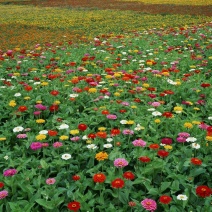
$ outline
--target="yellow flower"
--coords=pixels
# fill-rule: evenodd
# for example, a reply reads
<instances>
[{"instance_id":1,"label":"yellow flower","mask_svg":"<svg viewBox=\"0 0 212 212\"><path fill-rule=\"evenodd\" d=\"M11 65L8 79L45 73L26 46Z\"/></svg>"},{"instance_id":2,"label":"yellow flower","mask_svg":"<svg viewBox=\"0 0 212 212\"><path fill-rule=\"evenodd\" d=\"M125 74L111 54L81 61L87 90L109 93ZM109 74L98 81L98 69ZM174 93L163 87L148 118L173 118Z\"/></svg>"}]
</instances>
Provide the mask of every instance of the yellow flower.
<instances>
[{"instance_id":1,"label":"yellow flower","mask_svg":"<svg viewBox=\"0 0 212 212\"><path fill-rule=\"evenodd\" d=\"M131 125L135 123L133 120L129 120L128 122L127 120L127 124L131 124Z\"/></svg>"},{"instance_id":2,"label":"yellow flower","mask_svg":"<svg viewBox=\"0 0 212 212\"><path fill-rule=\"evenodd\" d=\"M53 102L55 103L53 104L59 105L61 102L59 100L57 100Z\"/></svg>"},{"instance_id":3,"label":"yellow flower","mask_svg":"<svg viewBox=\"0 0 212 212\"><path fill-rule=\"evenodd\" d=\"M173 147L170 145L166 145L163 147L167 150L171 150Z\"/></svg>"},{"instance_id":4,"label":"yellow flower","mask_svg":"<svg viewBox=\"0 0 212 212\"><path fill-rule=\"evenodd\" d=\"M65 135L62 135L58 138L61 140L68 140L69 137Z\"/></svg>"},{"instance_id":5,"label":"yellow flower","mask_svg":"<svg viewBox=\"0 0 212 212\"><path fill-rule=\"evenodd\" d=\"M41 104L42 102L43 101L39 100L35 102L38 104Z\"/></svg>"},{"instance_id":6,"label":"yellow flower","mask_svg":"<svg viewBox=\"0 0 212 212\"><path fill-rule=\"evenodd\" d=\"M92 140L87 140L86 142L87 144L91 144L92 142Z\"/></svg>"},{"instance_id":7,"label":"yellow flower","mask_svg":"<svg viewBox=\"0 0 212 212\"><path fill-rule=\"evenodd\" d=\"M104 127L99 127L98 130L101 131L105 131L107 129Z\"/></svg>"},{"instance_id":8,"label":"yellow flower","mask_svg":"<svg viewBox=\"0 0 212 212\"><path fill-rule=\"evenodd\" d=\"M61 69L58 68L53 71L57 72L59 73L64 71L61 70Z\"/></svg>"},{"instance_id":9,"label":"yellow flower","mask_svg":"<svg viewBox=\"0 0 212 212\"><path fill-rule=\"evenodd\" d=\"M115 96L120 96L120 93L119 92L115 92L114 95Z\"/></svg>"},{"instance_id":10,"label":"yellow flower","mask_svg":"<svg viewBox=\"0 0 212 212\"><path fill-rule=\"evenodd\" d=\"M92 74L87 74L88 77L92 77L94 75Z\"/></svg>"},{"instance_id":11,"label":"yellow flower","mask_svg":"<svg viewBox=\"0 0 212 212\"><path fill-rule=\"evenodd\" d=\"M42 86L46 86L50 83L46 82L42 82L41 84Z\"/></svg>"},{"instance_id":12,"label":"yellow flower","mask_svg":"<svg viewBox=\"0 0 212 212\"><path fill-rule=\"evenodd\" d=\"M36 122L37 123L41 124L46 122L45 121L44 119L37 119Z\"/></svg>"},{"instance_id":13,"label":"yellow flower","mask_svg":"<svg viewBox=\"0 0 212 212\"><path fill-rule=\"evenodd\" d=\"M20 76L20 73L16 72L12 74L15 76Z\"/></svg>"},{"instance_id":14,"label":"yellow flower","mask_svg":"<svg viewBox=\"0 0 212 212\"><path fill-rule=\"evenodd\" d=\"M97 89L95 88L91 88L87 91L90 93L96 93L97 91Z\"/></svg>"},{"instance_id":15,"label":"yellow flower","mask_svg":"<svg viewBox=\"0 0 212 212\"><path fill-rule=\"evenodd\" d=\"M108 159L108 154L105 152L100 152L98 153L97 153L95 157L98 161L102 161L106 159Z\"/></svg>"},{"instance_id":16,"label":"yellow flower","mask_svg":"<svg viewBox=\"0 0 212 212\"><path fill-rule=\"evenodd\" d=\"M206 139L208 141L212 141L212 136L206 136L205 140Z\"/></svg>"},{"instance_id":17,"label":"yellow flower","mask_svg":"<svg viewBox=\"0 0 212 212\"><path fill-rule=\"evenodd\" d=\"M190 67L191 69L195 69L197 67L195 65L191 65Z\"/></svg>"},{"instance_id":18,"label":"yellow flower","mask_svg":"<svg viewBox=\"0 0 212 212\"><path fill-rule=\"evenodd\" d=\"M38 135L36 137L37 140L42 140L46 139L46 135L42 134Z\"/></svg>"},{"instance_id":19,"label":"yellow flower","mask_svg":"<svg viewBox=\"0 0 212 212\"><path fill-rule=\"evenodd\" d=\"M181 113L183 110L183 108L179 106L175 106L177 107L174 107L174 111L177 113Z\"/></svg>"},{"instance_id":20,"label":"yellow flower","mask_svg":"<svg viewBox=\"0 0 212 212\"><path fill-rule=\"evenodd\" d=\"M106 75L105 78L107 79L111 79L113 77L110 75Z\"/></svg>"},{"instance_id":21,"label":"yellow flower","mask_svg":"<svg viewBox=\"0 0 212 212\"><path fill-rule=\"evenodd\" d=\"M28 100L32 99L28 96L24 97L24 100Z\"/></svg>"},{"instance_id":22,"label":"yellow flower","mask_svg":"<svg viewBox=\"0 0 212 212\"><path fill-rule=\"evenodd\" d=\"M192 121L192 124L195 124L198 125L202 123L199 121Z\"/></svg>"},{"instance_id":23,"label":"yellow flower","mask_svg":"<svg viewBox=\"0 0 212 212\"><path fill-rule=\"evenodd\" d=\"M149 86L149 84L148 83L144 83L142 86L146 88L150 87Z\"/></svg>"},{"instance_id":24,"label":"yellow flower","mask_svg":"<svg viewBox=\"0 0 212 212\"><path fill-rule=\"evenodd\" d=\"M212 60L212 56L209 56L208 59L211 60Z\"/></svg>"},{"instance_id":25,"label":"yellow flower","mask_svg":"<svg viewBox=\"0 0 212 212\"><path fill-rule=\"evenodd\" d=\"M9 106L14 107L16 106L16 104L15 100L11 100L9 103Z\"/></svg>"},{"instance_id":26,"label":"yellow flower","mask_svg":"<svg viewBox=\"0 0 212 212\"><path fill-rule=\"evenodd\" d=\"M70 134L74 135L79 134L79 130L77 129L73 130L70 130Z\"/></svg>"},{"instance_id":27,"label":"yellow flower","mask_svg":"<svg viewBox=\"0 0 212 212\"><path fill-rule=\"evenodd\" d=\"M153 66L153 62L152 61L148 61L147 63L146 61L146 64L151 66L152 64Z\"/></svg>"},{"instance_id":28,"label":"yellow flower","mask_svg":"<svg viewBox=\"0 0 212 212\"><path fill-rule=\"evenodd\" d=\"M138 107L134 105L131 106L132 109L136 109Z\"/></svg>"},{"instance_id":29,"label":"yellow flower","mask_svg":"<svg viewBox=\"0 0 212 212\"><path fill-rule=\"evenodd\" d=\"M201 110L197 107L192 108L195 110Z\"/></svg>"},{"instance_id":30,"label":"yellow flower","mask_svg":"<svg viewBox=\"0 0 212 212\"><path fill-rule=\"evenodd\" d=\"M201 92L201 90L196 90L197 93Z\"/></svg>"},{"instance_id":31,"label":"yellow flower","mask_svg":"<svg viewBox=\"0 0 212 212\"><path fill-rule=\"evenodd\" d=\"M121 74L117 73L116 74L115 72L114 77L121 77Z\"/></svg>"},{"instance_id":32,"label":"yellow flower","mask_svg":"<svg viewBox=\"0 0 212 212\"><path fill-rule=\"evenodd\" d=\"M185 124L184 122L184 127L189 128L189 129L193 128L193 127L192 123L186 122Z\"/></svg>"},{"instance_id":33,"label":"yellow flower","mask_svg":"<svg viewBox=\"0 0 212 212\"><path fill-rule=\"evenodd\" d=\"M0 137L0 141L5 141L6 139L6 137Z\"/></svg>"},{"instance_id":34,"label":"yellow flower","mask_svg":"<svg viewBox=\"0 0 212 212\"><path fill-rule=\"evenodd\" d=\"M159 119L155 119L154 122L158 124L162 121Z\"/></svg>"}]
</instances>

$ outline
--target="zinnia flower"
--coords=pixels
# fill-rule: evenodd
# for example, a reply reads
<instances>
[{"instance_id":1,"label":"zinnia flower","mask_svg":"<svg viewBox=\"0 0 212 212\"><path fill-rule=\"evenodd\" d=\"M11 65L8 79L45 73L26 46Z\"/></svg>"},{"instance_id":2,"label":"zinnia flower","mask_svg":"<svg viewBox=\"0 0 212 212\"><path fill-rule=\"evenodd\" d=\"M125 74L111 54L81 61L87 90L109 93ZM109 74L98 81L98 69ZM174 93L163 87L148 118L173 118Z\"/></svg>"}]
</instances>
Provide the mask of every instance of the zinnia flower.
<instances>
[{"instance_id":1,"label":"zinnia flower","mask_svg":"<svg viewBox=\"0 0 212 212\"><path fill-rule=\"evenodd\" d=\"M136 139L138 140L135 140L132 142L134 146L146 147L144 146L146 146L146 142L145 141L141 139Z\"/></svg>"},{"instance_id":2,"label":"zinnia flower","mask_svg":"<svg viewBox=\"0 0 212 212\"><path fill-rule=\"evenodd\" d=\"M8 191L4 190L2 191L0 191L0 199L3 199L8 196Z\"/></svg>"},{"instance_id":3,"label":"zinnia flower","mask_svg":"<svg viewBox=\"0 0 212 212\"><path fill-rule=\"evenodd\" d=\"M41 148L42 148L42 143L40 142L32 142L30 146L31 149L33 150L37 150Z\"/></svg>"},{"instance_id":4,"label":"zinnia flower","mask_svg":"<svg viewBox=\"0 0 212 212\"><path fill-rule=\"evenodd\" d=\"M51 185L55 183L56 182L55 178L49 178L46 180L46 184Z\"/></svg>"},{"instance_id":5,"label":"zinnia flower","mask_svg":"<svg viewBox=\"0 0 212 212\"><path fill-rule=\"evenodd\" d=\"M118 188L116 189L120 188L123 188L125 184L123 180L121 178L117 178L111 182L111 183L112 188Z\"/></svg>"},{"instance_id":6,"label":"zinnia flower","mask_svg":"<svg viewBox=\"0 0 212 212\"><path fill-rule=\"evenodd\" d=\"M6 177L15 175L17 172L17 170L15 169L7 169L9 170L5 170L3 173L4 177L5 175Z\"/></svg>"},{"instance_id":7,"label":"zinnia flower","mask_svg":"<svg viewBox=\"0 0 212 212\"><path fill-rule=\"evenodd\" d=\"M164 150L159 150L157 154L159 154L157 155L163 158L168 156L169 154L170 153Z\"/></svg>"},{"instance_id":8,"label":"zinnia flower","mask_svg":"<svg viewBox=\"0 0 212 212\"><path fill-rule=\"evenodd\" d=\"M142 156L138 158L141 162L146 163L150 162L152 160L148 157L146 156Z\"/></svg>"},{"instance_id":9,"label":"zinnia flower","mask_svg":"<svg viewBox=\"0 0 212 212\"><path fill-rule=\"evenodd\" d=\"M123 176L125 179L129 180L133 180L135 177L135 175L130 171L128 171L124 173Z\"/></svg>"},{"instance_id":10,"label":"zinnia flower","mask_svg":"<svg viewBox=\"0 0 212 212\"><path fill-rule=\"evenodd\" d=\"M68 203L68 205L67 206L69 210L74 211L78 211L80 208L80 203L76 201L75 201Z\"/></svg>"},{"instance_id":11,"label":"zinnia flower","mask_svg":"<svg viewBox=\"0 0 212 212\"><path fill-rule=\"evenodd\" d=\"M172 200L173 199L169 196L165 195L162 196L161 195L159 199L160 203L165 204L169 204Z\"/></svg>"},{"instance_id":12,"label":"zinnia flower","mask_svg":"<svg viewBox=\"0 0 212 212\"><path fill-rule=\"evenodd\" d=\"M78 175L73 175L72 178L75 182L76 181L80 180L80 176Z\"/></svg>"},{"instance_id":13,"label":"zinnia flower","mask_svg":"<svg viewBox=\"0 0 212 212\"><path fill-rule=\"evenodd\" d=\"M62 159L67 160L71 158L71 154L65 153L67 154L63 154L61 157Z\"/></svg>"},{"instance_id":14,"label":"zinnia flower","mask_svg":"<svg viewBox=\"0 0 212 212\"><path fill-rule=\"evenodd\" d=\"M106 176L102 173L97 173L99 174L94 174L93 179L94 182L97 183L102 183L106 180Z\"/></svg>"},{"instance_id":15,"label":"zinnia flower","mask_svg":"<svg viewBox=\"0 0 212 212\"><path fill-rule=\"evenodd\" d=\"M153 211L157 209L157 204L154 200L146 198L147 199L144 199L141 203L142 206L147 210L152 212Z\"/></svg>"},{"instance_id":16,"label":"zinnia flower","mask_svg":"<svg viewBox=\"0 0 212 212\"><path fill-rule=\"evenodd\" d=\"M177 196L178 201L179 200L181 200L186 201L188 198L186 195L180 194Z\"/></svg>"},{"instance_id":17,"label":"zinnia flower","mask_svg":"<svg viewBox=\"0 0 212 212\"><path fill-rule=\"evenodd\" d=\"M115 159L114 164L114 166L119 167L117 168L122 168L128 165L128 161L126 159L122 158L117 158L119 159Z\"/></svg>"},{"instance_id":18,"label":"zinnia flower","mask_svg":"<svg viewBox=\"0 0 212 212\"><path fill-rule=\"evenodd\" d=\"M100 152L96 154L95 158L99 161L101 161L102 159L102 161L106 159L108 159L108 154L105 152Z\"/></svg>"},{"instance_id":19,"label":"zinnia flower","mask_svg":"<svg viewBox=\"0 0 212 212\"><path fill-rule=\"evenodd\" d=\"M196 193L198 196L203 198L208 197L212 194L212 189L207 186L203 185L201 185L196 188Z\"/></svg>"},{"instance_id":20,"label":"zinnia flower","mask_svg":"<svg viewBox=\"0 0 212 212\"><path fill-rule=\"evenodd\" d=\"M201 165L202 163L202 161L200 159L196 158L191 158L191 160L190 160L193 165Z\"/></svg>"}]
</instances>

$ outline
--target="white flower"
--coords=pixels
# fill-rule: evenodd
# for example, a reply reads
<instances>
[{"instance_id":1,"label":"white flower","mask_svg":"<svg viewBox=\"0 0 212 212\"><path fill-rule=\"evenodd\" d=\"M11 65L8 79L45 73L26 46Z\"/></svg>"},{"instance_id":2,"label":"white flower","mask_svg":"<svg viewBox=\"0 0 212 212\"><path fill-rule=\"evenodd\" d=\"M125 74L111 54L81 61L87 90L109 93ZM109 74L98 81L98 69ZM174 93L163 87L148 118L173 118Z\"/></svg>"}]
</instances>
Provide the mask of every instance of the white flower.
<instances>
[{"instance_id":1,"label":"white flower","mask_svg":"<svg viewBox=\"0 0 212 212\"><path fill-rule=\"evenodd\" d=\"M191 144L192 148L199 149L200 147L200 145L196 143L193 143Z\"/></svg>"},{"instance_id":2,"label":"white flower","mask_svg":"<svg viewBox=\"0 0 212 212\"><path fill-rule=\"evenodd\" d=\"M65 160L67 160L71 158L71 154L66 153L62 155L61 158Z\"/></svg>"},{"instance_id":3,"label":"white flower","mask_svg":"<svg viewBox=\"0 0 212 212\"><path fill-rule=\"evenodd\" d=\"M211 116L207 118L210 120L212 120L212 116Z\"/></svg>"},{"instance_id":4,"label":"white flower","mask_svg":"<svg viewBox=\"0 0 212 212\"><path fill-rule=\"evenodd\" d=\"M155 108L150 108L148 109L146 110L148 111L155 111Z\"/></svg>"},{"instance_id":5,"label":"white flower","mask_svg":"<svg viewBox=\"0 0 212 212\"><path fill-rule=\"evenodd\" d=\"M25 129L21 126L18 126L14 128L13 131L14 132L20 132L24 130Z\"/></svg>"},{"instance_id":6,"label":"white flower","mask_svg":"<svg viewBox=\"0 0 212 212\"><path fill-rule=\"evenodd\" d=\"M58 128L59 130L64 129L68 129L70 127L68 125L63 123L64 124L61 124Z\"/></svg>"},{"instance_id":7,"label":"white flower","mask_svg":"<svg viewBox=\"0 0 212 212\"><path fill-rule=\"evenodd\" d=\"M144 127L139 124L137 124L137 125L134 129L134 130L139 131L144 129Z\"/></svg>"},{"instance_id":8,"label":"white flower","mask_svg":"<svg viewBox=\"0 0 212 212\"><path fill-rule=\"evenodd\" d=\"M181 194L180 193L177 197L178 200L183 200L184 201L188 199L189 198L185 195Z\"/></svg>"},{"instance_id":9,"label":"white flower","mask_svg":"<svg viewBox=\"0 0 212 212\"><path fill-rule=\"evenodd\" d=\"M127 124L127 120L121 120L120 123L123 124Z\"/></svg>"},{"instance_id":10,"label":"white flower","mask_svg":"<svg viewBox=\"0 0 212 212\"><path fill-rule=\"evenodd\" d=\"M107 140L106 138L107 142L112 142L114 140L111 138L107 138Z\"/></svg>"},{"instance_id":11,"label":"white flower","mask_svg":"<svg viewBox=\"0 0 212 212\"><path fill-rule=\"evenodd\" d=\"M47 130L43 130L38 133L40 134L44 134L44 135L48 134L48 131Z\"/></svg>"},{"instance_id":12,"label":"white flower","mask_svg":"<svg viewBox=\"0 0 212 212\"><path fill-rule=\"evenodd\" d=\"M21 96L21 93L18 93L14 94L15 97L17 97Z\"/></svg>"},{"instance_id":13,"label":"white flower","mask_svg":"<svg viewBox=\"0 0 212 212\"><path fill-rule=\"evenodd\" d=\"M87 140L88 139L87 135L85 135L81 138L84 140Z\"/></svg>"},{"instance_id":14,"label":"white flower","mask_svg":"<svg viewBox=\"0 0 212 212\"><path fill-rule=\"evenodd\" d=\"M109 99L111 97L107 96L104 96L105 99Z\"/></svg>"},{"instance_id":15,"label":"white flower","mask_svg":"<svg viewBox=\"0 0 212 212\"><path fill-rule=\"evenodd\" d=\"M94 144L91 144L86 146L88 147L86 148L91 149L96 149L98 147Z\"/></svg>"},{"instance_id":16,"label":"white flower","mask_svg":"<svg viewBox=\"0 0 212 212\"><path fill-rule=\"evenodd\" d=\"M68 97L74 98L80 96L77 94L70 94L70 96Z\"/></svg>"},{"instance_id":17,"label":"white flower","mask_svg":"<svg viewBox=\"0 0 212 212\"><path fill-rule=\"evenodd\" d=\"M4 156L4 159L7 160L9 159L9 156L5 155L7 156Z\"/></svg>"},{"instance_id":18,"label":"white flower","mask_svg":"<svg viewBox=\"0 0 212 212\"><path fill-rule=\"evenodd\" d=\"M103 147L106 148L111 148L112 146L112 144L104 144Z\"/></svg>"},{"instance_id":19,"label":"white flower","mask_svg":"<svg viewBox=\"0 0 212 212\"><path fill-rule=\"evenodd\" d=\"M197 139L194 137L189 137L185 140L188 142L195 142Z\"/></svg>"},{"instance_id":20,"label":"white flower","mask_svg":"<svg viewBox=\"0 0 212 212\"><path fill-rule=\"evenodd\" d=\"M161 116L163 114L158 111L156 111L151 114L154 116Z\"/></svg>"}]
</instances>

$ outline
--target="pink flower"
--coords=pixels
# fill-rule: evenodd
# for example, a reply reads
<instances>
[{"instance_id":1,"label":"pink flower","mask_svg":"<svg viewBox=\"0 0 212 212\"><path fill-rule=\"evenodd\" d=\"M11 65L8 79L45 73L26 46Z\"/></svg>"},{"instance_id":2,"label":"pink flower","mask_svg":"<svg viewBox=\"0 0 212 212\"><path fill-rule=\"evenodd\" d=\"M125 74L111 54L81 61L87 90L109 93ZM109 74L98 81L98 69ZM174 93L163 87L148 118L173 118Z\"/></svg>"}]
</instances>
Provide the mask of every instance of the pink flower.
<instances>
[{"instance_id":1,"label":"pink flower","mask_svg":"<svg viewBox=\"0 0 212 212\"><path fill-rule=\"evenodd\" d=\"M190 136L190 134L186 132L181 132L177 134L179 135L177 136L181 137L185 137L186 138Z\"/></svg>"},{"instance_id":2,"label":"pink flower","mask_svg":"<svg viewBox=\"0 0 212 212\"><path fill-rule=\"evenodd\" d=\"M141 203L141 204L143 207L144 208L149 211L154 212L157 208L157 204L154 200L146 198L147 199L144 199Z\"/></svg>"},{"instance_id":3,"label":"pink flower","mask_svg":"<svg viewBox=\"0 0 212 212\"><path fill-rule=\"evenodd\" d=\"M3 173L4 177L5 175L6 177L15 175L17 172L17 170L15 169L7 169L9 170L5 170Z\"/></svg>"},{"instance_id":4,"label":"pink flower","mask_svg":"<svg viewBox=\"0 0 212 212\"><path fill-rule=\"evenodd\" d=\"M17 138L21 138L19 139L24 138L22 139L27 138L27 135L25 134L19 134L18 133Z\"/></svg>"},{"instance_id":5,"label":"pink flower","mask_svg":"<svg viewBox=\"0 0 212 212\"><path fill-rule=\"evenodd\" d=\"M47 108L47 107L41 104L37 104L36 106L35 104L35 108L39 109L40 110L46 110Z\"/></svg>"},{"instance_id":6,"label":"pink flower","mask_svg":"<svg viewBox=\"0 0 212 212\"><path fill-rule=\"evenodd\" d=\"M159 107L161 104L158 102L153 102L150 104L154 107Z\"/></svg>"},{"instance_id":7,"label":"pink flower","mask_svg":"<svg viewBox=\"0 0 212 212\"><path fill-rule=\"evenodd\" d=\"M200 123L202 124L198 125L200 129L207 130L207 128L210 126L204 123Z\"/></svg>"},{"instance_id":8,"label":"pink flower","mask_svg":"<svg viewBox=\"0 0 212 212\"><path fill-rule=\"evenodd\" d=\"M55 183L56 182L55 178L49 178L46 180L46 184L51 185Z\"/></svg>"},{"instance_id":9,"label":"pink flower","mask_svg":"<svg viewBox=\"0 0 212 212\"><path fill-rule=\"evenodd\" d=\"M42 147L48 147L49 145L49 143L42 143Z\"/></svg>"},{"instance_id":10,"label":"pink flower","mask_svg":"<svg viewBox=\"0 0 212 212\"><path fill-rule=\"evenodd\" d=\"M41 114L41 111L35 111L32 113L36 116Z\"/></svg>"},{"instance_id":11,"label":"pink flower","mask_svg":"<svg viewBox=\"0 0 212 212\"><path fill-rule=\"evenodd\" d=\"M132 142L134 146L146 147L144 146L146 146L146 142L141 139L136 139L138 140L135 140Z\"/></svg>"},{"instance_id":12,"label":"pink flower","mask_svg":"<svg viewBox=\"0 0 212 212\"><path fill-rule=\"evenodd\" d=\"M181 143L182 143L186 142L186 138L184 137L177 137L177 141Z\"/></svg>"},{"instance_id":13,"label":"pink flower","mask_svg":"<svg viewBox=\"0 0 212 212\"><path fill-rule=\"evenodd\" d=\"M129 129L124 129L122 133L125 135L133 135L134 133L134 131Z\"/></svg>"},{"instance_id":14,"label":"pink flower","mask_svg":"<svg viewBox=\"0 0 212 212\"><path fill-rule=\"evenodd\" d=\"M3 199L8 196L8 191L4 190L3 190L1 191L0 192L0 199Z\"/></svg>"},{"instance_id":15,"label":"pink flower","mask_svg":"<svg viewBox=\"0 0 212 212\"><path fill-rule=\"evenodd\" d=\"M117 158L119 159L115 159L114 164L114 166L119 167L117 168L122 168L128 165L128 161L123 158Z\"/></svg>"},{"instance_id":16,"label":"pink flower","mask_svg":"<svg viewBox=\"0 0 212 212\"><path fill-rule=\"evenodd\" d=\"M33 150L37 150L41 148L42 148L42 143L40 142L32 142L30 146L31 149Z\"/></svg>"},{"instance_id":17,"label":"pink flower","mask_svg":"<svg viewBox=\"0 0 212 212\"><path fill-rule=\"evenodd\" d=\"M109 119L115 120L116 118L117 120L117 116L112 114L108 114L106 117Z\"/></svg>"},{"instance_id":18,"label":"pink flower","mask_svg":"<svg viewBox=\"0 0 212 212\"><path fill-rule=\"evenodd\" d=\"M80 137L78 136L74 136L76 137L72 137L70 140L75 142L80 140Z\"/></svg>"},{"instance_id":19,"label":"pink flower","mask_svg":"<svg viewBox=\"0 0 212 212\"><path fill-rule=\"evenodd\" d=\"M53 145L54 148L58 148L62 146L63 146L62 142L57 142L53 143Z\"/></svg>"}]
</instances>

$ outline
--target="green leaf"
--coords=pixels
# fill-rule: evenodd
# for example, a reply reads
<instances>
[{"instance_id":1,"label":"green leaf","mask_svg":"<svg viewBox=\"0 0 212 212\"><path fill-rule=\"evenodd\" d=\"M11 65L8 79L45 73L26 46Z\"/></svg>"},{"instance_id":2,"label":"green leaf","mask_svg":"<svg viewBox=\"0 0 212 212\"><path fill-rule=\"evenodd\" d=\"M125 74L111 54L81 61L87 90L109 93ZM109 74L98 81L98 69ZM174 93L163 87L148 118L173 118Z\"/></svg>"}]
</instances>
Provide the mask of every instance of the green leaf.
<instances>
[{"instance_id":1,"label":"green leaf","mask_svg":"<svg viewBox=\"0 0 212 212\"><path fill-rule=\"evenodd\" d=\"M43 169L46 169L50 166L42 159L41 158L40 163Z\"/></svg>"},{"instance_id":2,"label":"green leaf","mask_svg":"<svg viewBox=\"0 0 212 212\"><path fill-rule=\"evenodd\" d=\"M179 191L180 190L179 185L179 181L178 180L174 180L171 186L171 190L173 193Z\"/></svg>"},{"instance_id":3,"label":"green leaf","mask_svg":"<svg viewBox=\"0 0 212 212\"><path fill-rule=\"evenodd\" d=\"M127 193L119 191L119 199L123 204L127 204L129 200L129 193Z\"/></svg>"},{"instance_id":4,"label":"green leaf","mask_svg":"<svg viewBox=\"0 0 212 212\"><path fill-rule=\"evenodd\" d=\"M159 190L156 188L151 188L148 193L149 194L154 195L158 195L159 194Z\"/></svg>"},{"instance_id":5,"label":"green leaf","mask_svg":"<svg viewBox=\"0 0 212 212\"><path fill-rule=\"evenodd\" d=\"M16 202L9 202L9 205L11 209L13 212L17 212L21 211L21 209L18 203Z\"/></svg>"},{"instance_id":6,"label":"green leaf","mask_svg":"<svg viewBox=\"0 0 212 212\"><path fill-rule=\"evenodd\" d=\"M206 172L207 171L203 168L198 168L191 170L191 173L190 171L191 176L195 177L201 174Z\"/></svg>"},{"instance_id":7,"label":"green leaf","mask_svg":"<svg viewBox=\"0 0 212 212\"><path fill-rule=\"evenodd\" d=\"M53 204L49 201L47 201L43 199L39 199L35 200L37 203L47 209L54 209L55 208Z\"/></svg>"},{"instance_id":8,"label":"green leaf","mask_svg":"<svg viewBox=\"0 0 212 212\"><path fill-rule=\"evenodd\" d=\"M171 183L172 182L162 182L161 185L160 191L162 192L165 191L169 186L170 188Z\"/></svg>"}]
</instances>

